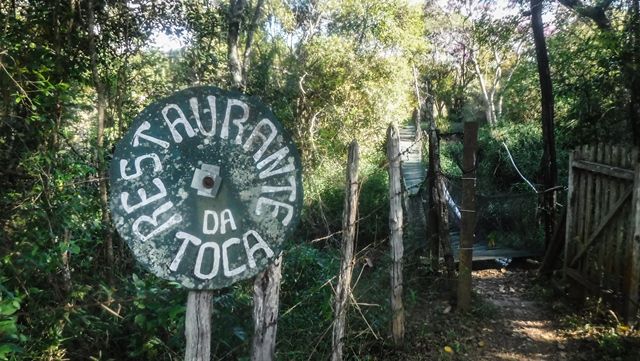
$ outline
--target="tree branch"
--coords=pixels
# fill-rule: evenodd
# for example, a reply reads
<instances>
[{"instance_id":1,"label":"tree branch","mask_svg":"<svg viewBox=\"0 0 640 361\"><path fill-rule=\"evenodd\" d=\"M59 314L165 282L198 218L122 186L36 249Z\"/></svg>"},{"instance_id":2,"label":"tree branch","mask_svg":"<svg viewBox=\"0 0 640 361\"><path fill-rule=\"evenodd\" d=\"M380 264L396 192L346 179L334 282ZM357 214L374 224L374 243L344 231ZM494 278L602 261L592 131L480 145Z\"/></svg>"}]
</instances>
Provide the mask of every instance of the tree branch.
<instances>
[{"instance_id":1,"label":"tree branch","mask_svg":"<svg viewBox=\"0 0 640 361\"><path fill-rule=\"evenodd\" d=\"M593 6L586 5L580 0L557 0L564 6L576 12L580 16L589 18L596 23L597 26L602 30L611 30L611 23L605 12L611 4L613 0L604 0Z\"/></svg>"}]
</instances>

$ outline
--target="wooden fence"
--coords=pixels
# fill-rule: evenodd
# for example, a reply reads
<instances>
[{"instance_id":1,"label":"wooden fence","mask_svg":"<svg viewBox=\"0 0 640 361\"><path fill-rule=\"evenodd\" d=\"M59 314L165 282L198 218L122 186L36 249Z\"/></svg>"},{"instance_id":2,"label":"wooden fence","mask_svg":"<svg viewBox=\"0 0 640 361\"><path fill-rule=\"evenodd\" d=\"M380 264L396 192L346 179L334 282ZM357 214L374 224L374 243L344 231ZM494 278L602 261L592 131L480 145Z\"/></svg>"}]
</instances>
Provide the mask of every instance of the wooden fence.
<instances>
[{"instance_id":1,"label":"wooden fence","mask_svg":"<svg viewBox=\"0 0 640 361\"><path fill-rule=\"evenodd\" d=\"M599 144L595 146L581 146L570 155L568 186L569 184L564 268L564 278L572 280L590 293L605 296L613 302L614 307L624 315L628 322L637 317L638 303L638 282L640 275L640 203L640 166L638 162L638 149Z\"/></svg>"}]
</instances>

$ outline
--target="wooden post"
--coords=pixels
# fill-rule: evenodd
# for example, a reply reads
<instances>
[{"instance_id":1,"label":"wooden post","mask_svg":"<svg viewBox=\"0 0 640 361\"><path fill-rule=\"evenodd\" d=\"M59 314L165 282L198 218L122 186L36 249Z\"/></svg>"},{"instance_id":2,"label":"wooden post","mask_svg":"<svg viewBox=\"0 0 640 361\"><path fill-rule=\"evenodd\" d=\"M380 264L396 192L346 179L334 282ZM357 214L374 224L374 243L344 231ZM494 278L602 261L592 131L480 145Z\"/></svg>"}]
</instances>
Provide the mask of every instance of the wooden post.
<instances>
[{"instance_id":1,"label":"wooden post","mask_svg":"<svg viewBox=\"0 0 640 361\"><path fill-rule=\"evenodd\" d=\"M403 219L401 177L400 169L399 136L396 126L390 125L387 132L387 155L389 163L389 196L390 204L389 221L391 253L392 264L391 269L391 287L392 333L393 341L396 346L400 346L403 342L404 334L404 312L402 296L403 290L403 277L402 273L403 265Z\"/></svg>"},{"instance_id":2,"label":"wooden post","mask_svg":"<svg viewBox=\"0 0 640 361\"><path fill-rule=\"evenodd\" d=\"M633 226L634 227L633 238L629 240L630 242L628 247L625 277L624 284L624 293L625 298L624 313L625 321L628 323L635 322L638 310L639 294L640 268L640 164L636 163L635 168L634 187L632 204Z\"/></svg>"},{"instance_id":3,"label":"wooden post","mask_svg":"<svg viewBox=\"0 0 640 361\"><path fill-rule=\"evenodd\" d=\"M565 237L564 257L563 268L563 282L567 283L567 276L566 271L568 266L569 258L573 257L572 248L574 240L573 238L574 234L575 224L574 214L576 209L576 198L574 180L575 175L574 173L573 164L576 156L576 152L572 151L569 156L569 168L568 183L566 220Z\"/></svg>"},{"instance_id":4,"label":"wooden post","mask_svg":"<svg viewBox=\"0 0 640 361\"><path fill-rule=\"evenodd\" d=\"M186 310L185 331L186 340L185 361L210 361L211 333L211 320L213 291L189 291Z\"/></svg>"},{"instance_id":5,"label":"wooden post","mask_svg":"<svg viewBox=\"0 0 640 361\"><path fill-rule=\"evenodd\" d=\"M429 124L429 147L428 192L429 196L428 227L428 237L431 244L431 265L432 269L437 270L439 261L439 250L442 246L443 256L447 272L447 276L452 286L454 279L454 260L449 238L449 215L446 188L441 173L439 147L439 140L433 117Z\"/></svg>"},{"instance_id":6,"label":"wooden post","mask_svg":"<svg viewBox=\"0 0 640 361\"><path fill-rule=\"evenodd\" d=\"M347 185L345 191L345 198L343 216L343 240L341 250L341 264L339 278L336 290L334 306L334 317L331 360L336 361L342 360L342 355L343 339L345 331L345 322L347 310L347 303L349 299L351 291L351 280L354 263L353 262L354 243L356 232L356 226L358 195L359 190L358 181L359 147L355 140L349 145L346 179Z\"/></svg>"},{"instance_id":7,"label":"wooden post","mask_svg":"<svg viewBox=\"0 0 640 361\"><path fill-rule=\"evenodd\" d=\"M437 216L437 229L438 238L442 251L448 278L453 293L455 277L455 264L449 236L449 214L448 205L446 199L446 187L440 171L439 158L436 162L436 180L434 196L434 200Z\"/></svg>"},{"instance_id":8,"label":"wooden post","mask_svg":"<svg viewBox=\"0 0 640 361\"><path fill-rule=\"evenodd\" d=\"M472 122L466 121L464 125L463 166L463 174L462 179L463 193L461 214L462 218L461 222L462 226L460 240L459 263L458 288L458 309L463 312L469 311L471 304L471 294L472 278L471 276L475 225L476 219L476 201L475 197L476 187L476 162L478 126L478 122Z\"/></svg>"},{"instance_id":9,"label":"wooden post","mask_svg":"<svg viewBox=\"0 0 640 361\"><path fill-rule=\"evenodd\" d=\"M280 288L281 278L282 255L280 255L266 270L256 276L254 283L253 311L254 331L252 340L251 361L270 361L274 359L275 351Z\"/></svg>"},{"instance_id":10,"label":"wooden post","mask_svg":"<svg viewBox=\"0 0 640 361\"><path fill-rule=\"evenodd\" d=\"M437 196L436 186L437 188L440 154L439 149L438 135L432 113L433 108L430 102L425 102L423 113L429 128L428 132L429 136L429 162L427 170L427 193L428 197L427 224L427 239L430 247L431 269L437 271L440 261L440 244L438 234L438 213L435 200ZM430 99L429 95L426 99Z\"/></svg>"}]
</instances>

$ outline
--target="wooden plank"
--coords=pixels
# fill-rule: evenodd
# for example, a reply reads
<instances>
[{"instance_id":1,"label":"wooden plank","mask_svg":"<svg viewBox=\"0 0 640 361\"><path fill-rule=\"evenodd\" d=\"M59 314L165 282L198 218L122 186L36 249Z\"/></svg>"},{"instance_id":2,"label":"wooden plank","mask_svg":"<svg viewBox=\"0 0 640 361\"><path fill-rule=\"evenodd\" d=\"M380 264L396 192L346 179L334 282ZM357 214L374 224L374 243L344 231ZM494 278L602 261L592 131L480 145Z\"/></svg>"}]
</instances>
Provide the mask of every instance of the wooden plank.
<instances>
[{"instance_id":1,"label":"wooden plank","mask_svg":"<svg viewBox=\"0 0 640 361\"><path fill-rule=\"evenodd\" d=\"M574 251L577 252L582 248L584 239L586 236L585 223L585 217L587 206L587 180L589 176L589 172L580 172L580 194L581 208L578 212L579 216L579 226L577 234L577 238L576 247ZM588 159L588 149L585 144L582 148L581 153L584 159ZM578 269L584 271L582 264Z\"/></svg>"},{"instance_id":2,"label":"wooden plank","mask_svg":"<svg viewBox=\"0 0 640 361\"><path fill-rule=\"evenodd\" d=\"M634 189L629 188L618 200L614 205L607 215L605 215L598 225L595 231L590 234L589 237L582 247L573 258L569 265L572 268L578 260L585 254L597 239L600 234L610 222L618 213L622 212L624 204L631 195Z\"/></svg>"},{"instance_id":3,"label":"wooden plank","mask_svg":"<svg viewBox=\"0 0 640 361\"><path fill-rule=\"evenodd\" d=\"M635 170L634 189L632 204L633 223L634 231L632 240L629 243L627 259L627 270L625 278L623 293L625 295L624 316L627 323L635 321L638 310L639 293L640 271L640 165L636 164Z\"/></svg>"},{"instance_id":4,"label":"wooden plank","mask_svg":"<svg viewBox=\"0 0 640 361\"><path fill-rule=\"evenodd\" d=\"M626 218L625 227L625 238L626 242L633 242L633 235L635 231L634 219L633 200L627 208L629 212ZM638 160L638 156L639 150L637 147L633 147L629 154L629 162L632 166L637 168L640 163ZM631 184L636 187L639 185L635 182ZM622 280L623 276L621 271L620 276ZM630 246L626 245L625 249Z\"/></svg>"},{"instance_id":5,"label":"wooden plank","mask_svg":"<svg viewBox=\"0 0 640 361\"><path fill-rule=\"evenodd\" d=\"M331 361L338 361L343 359L343 341L346 325L347 304L351 294L351 282L354 263L353 257L357 223L356 221L358 206L358 181L359 147L355 140L349 145L346 176L345 197L342 224L343 226L341 252L341 264L334 302L334 316L332 344L332 352Z\"/></svg>"},{"instance_id":6,"label":"wooden plank","mask_svg":"<svg viewBox=\"0 0 640 361\"><path fill-rule=\"evenodd\" d=\"M211 323L213 291L189 291L186 308L185 329L186 344L185 353L185 361L197 361L210 360L211 334Z\"/></svg>"},{"instance_id":7,"label":"wooden plank","mask_svg":"<svg viewBox=\"0 0 640 361\"><path fill-rule=\"evenodd\" d=\"M630 238L633 237L629 232L629 227L631 229L633 200L631 196L631 201L626 204L623 211L618 218L616 226L615 243L618 250L615 254L615 262L618 263L619 271L615 275L617 281L611 284L617 292L624 294L625 285L625 280L629 265L628 255L630 243ZM629 147L620 147L621 158L619 165L622 168L633 169L632 158L634 149ZM619 189L623 187L632 187L633 182L626 181L619 181ZM615 309L620 311L621 314L625 315L624 301L616 305Z\"/></svg>"},{"instance_id":8,"label":"wooden plank","mask_svg":"<svg viewBox=\"0 0 640 361\"><path fill-rule=\"evenodd\" d=\"M606 212L603 200L606 192L602 192L603 178L606 178L601 174L595 174L595 189L594 196L595 194L594 205L594 224L600 225L602 220L605 216ZM593 249L594 247L593 253L601 270L600 274L604 276L606 274L602 268L607 263L604 250L606 245L603 241L603 236L598 236L599 241L594 244ZM595 161L599 164L603 164L604 156L604 143L599 143L596 148L596 154ZM603 279L599 279L598 284L602 284Z\"/></svg>"},{"instance_id":9,"label":"wooden plank","mask_svg":"<svg viewBox=\"0 0 640 361\"><path fill-rule=\"evenodd\" d=\"M626 241L625 232L630 215L632 203L629 202L617 218L613 225L616 248L618 250L612 258L612 261L619 265L620 269L622 270L626 269L626 255L628 242ZM630 169L631 165L630 153L631 149L624 147L618 146L620 155L618 162L615 166ZM617 191L618 195L622 195L625 190L630 187L630 182L627 180L617 179ZM622 283L618 280L615 290L622 290ZM617 274L619 280L623 279L624 271Z\"/></svg>"},{"instance_id":10,"label":"wooden plank","mask_svg":"<svg viewBox=\"0 0 640 361\"><path fill-rule=\"evenodd\" d=\"M612 245L611 240L611 235L606 228L602 235L602 240L601 257L604 261L606 274L608 275L608 279L611 280L615 266L615 263L610 260L615 253L615 245ZM613 205L611 197L611 190L612 178L607 176L601 177L602 183L601 191L602 195L601 202L601 214L603 217L612 209ZM612 149L611 145L606 144L604 148L604 152L602 160L602 164L611 164Z\"/></svg>"},{"instance_id":11,"label":"wooden plank","mask_svg":"<svg viewBox=\"0 0 640 361\"><path fill-rule=\"evenodd\" d=\"M579 253L589 249L587 242L593 229L594 196L593 191L595 174L591 173L586 173L586 188L585 190L586 194L585 207L583 215L584 219L584 225L583 234L581 238L581 246L578 252ZM593 263L588 261L588 256L583 263L583 276L592 277L594 269ZM595 160L594 147L589 145L586 151L586 158L590 161ZM573 262L570 266L574 266Z\"/></svg>"},{"instance_id":12,"label":"wooden plank","mask_svg":"<svg viewBox=\"0 0 640 361\"><path fill-rule=\"evenodd\" d=\"M569 167L567 201L567 217L566 221L564 253L565 255L563 265L563 277L566 281L566 270L568 266L568 260L573 253L575 228L577 218L575 212L577 208L577 203L576 184L577 178L575 175L575 171L572 165L577 155L576 150L569 153Z\"/></svg>"},{"instance_id":13,"label":"wooden plank","mask_svg":"<svg viewBox=\"0 0 640 361\"><path fill-rule=\"evenodd\" d=\"M405 330L404 326L405 320L403 302L402 296L403 292L403 280L402 276L403 260L403 214L401 194L402 190L401 183L398 131L395 126L390 125L387 132L387 155L389 163L389 195L390 205L389 220L391 255L392 262L391 269L391 299L392 321L392 338L395 346L398 347L402 345L404 338Z\"/></svg>"},{"instance_id":14,"label":"wooden plank","mask_svg":"<svg viewBox=\"0 0 640 361\"><path fill-rule=\"evenodd\" d=\"M587 251L588 254L589 245L587 244L591 237L590 237L595 227L595 221L593 217L596 208L595 199L596 197L595 192L595 180L598 175L597 174L589 173L587 180L587 203L588 207L587 212L585 215L585 233L582 242L582 249ZM587 275L592 280L598 279L598 273L597 264L590 253L591 262L585 262L588 271ZM596 159L596 147L592 145L589 148L589 160L594 163Z\"/></svg>"},{"instance_id":15,"label":"wooden plank","mask_svg":"<svg viewBox=\"0 0 640 361\"><path fill-rule=\"evenodd\" d=\"M576 161L573 166L576 168L585 170L591 172L628 180L633 180L633 171L623 168L613 166L609 166L590 161Z\"/></svg>"},{"instance_id":16,"label":"wooden plank","mask_svg":"<svg viewBox=\"0 0 640 361\"><path fill-rule=\"evenodd\" d=\"M615 224L612 224L609 228L606 241L609 243L611 251L609 255L611 264L611 275L618 275L621 269L622 269L619 260L619 255L621 250L617 247L615 233ZM612 209L616 201L619 197L618 188L619 179L615 178L608 178L608 185L609 209ZM611 146L611 153L609 163L611 165L618 165L620 162L621 149L617 146Z\"/></svg>"}]
</instances>

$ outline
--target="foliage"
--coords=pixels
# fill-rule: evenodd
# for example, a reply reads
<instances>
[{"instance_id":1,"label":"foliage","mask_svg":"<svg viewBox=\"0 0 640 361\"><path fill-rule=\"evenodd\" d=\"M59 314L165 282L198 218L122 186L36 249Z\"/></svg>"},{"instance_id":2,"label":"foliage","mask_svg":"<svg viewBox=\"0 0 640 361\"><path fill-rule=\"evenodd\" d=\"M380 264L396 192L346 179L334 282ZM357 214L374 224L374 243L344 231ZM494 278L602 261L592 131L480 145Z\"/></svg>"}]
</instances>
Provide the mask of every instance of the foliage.
<instances>
[{"instance_id":1,"label":"foliage","mask_svg":"<svg viewBox=\"0 0 640 361\"><path fill-rule=\"evenodd\" d=\"M134 116L153 100L194 84L210 84L224 87L227 82L227 3L206 1L50 1L20 0L0 2L0 210L0 360L60 360L64 359L125 360L173 360L182 356L185 290L155 278L139 268L123 241L114 236L115 262L108 263L106 237L113 230L104 221L99 188L101 165L110 160L109 152L127 130ZM417 104L416 88L433 96L440 131L458 132L463 120L486 118L486 102L480 86L480 74L489 82L498 80L494 102L500 119L497 126L481 128L478 176L480 215L477 233L480 239L492 237L500 244L533 247L541 245L537 197L513 167L502 142L508 146L520 172L538 188L542 148L537 71L526 18L512 11L502 17L501 2L481 1L419 4L403 1L266 0L263 15L258 17L246 91L268 103L300 147L304 163L305 202L302 224L285 256L278 352L283 359L326 358L330 351L327 330L331 323L331 281L337 272L344 194L344 173L347 145L355 138L362 152L355 299L370 306L350 309L347 351L354 357L370 357L385 346L388 319L387 268L388 199L383 137L388 123L403 123ZM631 50L632 9L622 2L615 2L615 11L608 12L613 27L605 32L561 9L554 9L547 33L556 98L556 131L561 185L565 181L567 152L580 143L637 141L629 111L638 55ZM222 359L245 358L250 342L251 281L215 293L214 326L221 331L214 339L213 352ZM461 143L443 140L442 165L454 197L459 199ZM612 323L599 331L601 349L621 356L629 341ZM96 94L95 70L107 104L103 149L97 149ZM181 48L163 52L149 43L160 33L173 34L183 41ZM413 286L406 291L410 302L420 303L422 289ZM90 38L95 38L97 64L91 64ZM95 30L89 34L88 10L95 12ZM456 353L463 347L444 337ZM479 68L477 72L470 56L473 50ZM245 31L251 24L245 20L240 26Z\"/></svg>"}]
</instances>

